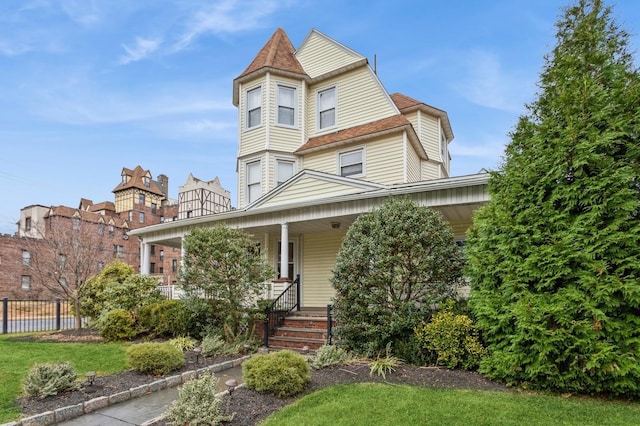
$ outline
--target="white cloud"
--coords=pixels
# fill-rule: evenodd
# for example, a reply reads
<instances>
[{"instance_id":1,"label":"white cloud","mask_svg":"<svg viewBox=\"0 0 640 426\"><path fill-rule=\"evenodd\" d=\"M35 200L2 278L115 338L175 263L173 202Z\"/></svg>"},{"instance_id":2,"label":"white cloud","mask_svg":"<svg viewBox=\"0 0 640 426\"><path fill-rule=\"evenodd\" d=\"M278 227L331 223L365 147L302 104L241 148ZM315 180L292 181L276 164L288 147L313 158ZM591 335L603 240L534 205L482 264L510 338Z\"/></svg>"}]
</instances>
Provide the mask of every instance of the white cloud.
<instances>
[{"instance_id":1,"label":"white cloud","mask_svg":"<svg viewBox=\"0 0 640 426\"><path fill-rule=\"evenodd\" d=\"M463 97L475 104L482 106L512 113L523 113L523 106L531 89L531 82L526 79L518 77L513 70L505 71L499 57L493 53L481 50L476 50L458 55L463 73L453 84L454 89Z\"/></svg>"},{"instance_id":2,"label":"white cloud","mask_svg":"<svg viewBox=\"0 0 640 426\"><path fill-rule=\"evenodd\" d=\"M62 11L73 21L85 27L93 25L101 20L100 12L95 1L91 0L64 0L61 4Z\"/></svg>"},{"instance_id":3,"label":"white cloud","mask_svg":"<svg viewBox=\"0 0 640 426\"><path fill-rule=\"evenodd\" d=\"M221 0L194 13L184 32L173 47L176 52L188 47L198 38L207 34L226 34L240 32L262 27L265 23L264 19L273 13L286 2L280 2L272 0L253 0L249 1L229 0Z\"/></svg>"},{"instance_id":4,"label":"white cloud","mask_svg":"<svg viewBox=\"0 0 640 426\"><path fill-rule=\"evenodd\" d=\"M126 45L122 46L126 52L126 55L122 55L119 59L119 63L124 65L129 63L138 61L145 58L158 49L162 42L160 39L145 39L137 36L135 40L135 45L131 47Z\"/></svg>"}]
</instances>

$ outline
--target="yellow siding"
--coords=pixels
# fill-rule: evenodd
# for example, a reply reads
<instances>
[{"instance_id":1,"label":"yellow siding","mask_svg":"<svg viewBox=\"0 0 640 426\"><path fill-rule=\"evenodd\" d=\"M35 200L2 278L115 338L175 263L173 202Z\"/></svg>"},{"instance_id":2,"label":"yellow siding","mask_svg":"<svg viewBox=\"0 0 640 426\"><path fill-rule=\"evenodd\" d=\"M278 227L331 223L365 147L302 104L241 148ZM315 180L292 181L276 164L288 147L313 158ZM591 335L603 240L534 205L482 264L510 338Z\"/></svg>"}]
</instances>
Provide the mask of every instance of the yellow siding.
<instances>
[{"instance_id":1,"label":"yellow siding","mask_svg":"<svg viewBox=\"0 0 640 426\"><path fill-rule=\"evenodd\" d=\"M304 261L301 274L302 288L302 303L303 307L316 307L325 306L332 302L335 292L331 284L330 280L332 276L337 254L341 246L346 230L336 230L327 232L314 234L305 234L304 239L303 257Z\"/></svg>"},{"instance_id":2,"label":"yellow siding","mask_svg":"<svg viewBox=\"0 0 640 426\"><path fill-rule=\"evenodd\" d=\"M326 173L335 174L337 173L336 157L336 153L332 150L327 150L329 151L324 151L307 154L303 157L304 163L304 168L310 170L318 171Z\"/></svg>"},{"instance_id":3,"label":"yellow siding","mask_svg":"<svg viewBox=\"0 0 640 426\"><path fill-rule=\"evenodd\" d=\"M264 207L280 205L297 201L313 200L325 197L343 195L361 192L364 189L333 182L332 182L310 176L306 176L296 182L281 193L275 196L260 206Z\"/></svg>"},{"instance_id":4,"label":"yellow siding","mask_svg":"<svg viewBox=\"0 0 640 426\"><path fill-rule=\"evenodd\" d=\"M302 87L300 81L285 78L278 76L274 78L272 75L269 100L270 105L269 108L270 115L268 121L270 126L269 143L269 149L287 152L293 152L301 145L302 131L301 122L302 124L303 98ZM296 123L295 128L279 125L277 123L277 89L279 85L282 85L296 88L297 99L296 112Z\"/></svg>"},{"instance_id":5,"label":"yellow siding","mask_svg":"<svg viewBox=\"0 0 640 426\"><path fill-rule=\"evenodd\" d=\"M430 160L437 161L441 161L440 146L440 136L438 118L430 116L424 113L420 113L421 131L420 138Z\"/></svg>"},{"instance_id":6,"label":"yellow siding","mask_svg":"<svg viewBox=\"0 0 640 426\"><path fill-rule=\"evenodd\" d=\"M266 133L266 106L265 102L267 94L266 79L264 77L243 85L238 106L240 133L239 156L243 156L265 149ZM262 114L261 126L253 128L249 130L246 129L246 112L245 108L246 102L246 91L255 88L262 84L262 96L263 100L261 112Z\"/></svg>"},{"instance_id":7,"label":"yellow siding","mask_svg":"<svg viewBox=\"0 0 640 426\"><path fill-rule=\"evenodd\" d=\"M366 154L366 175L362 178L368 181L383 184L395 184L404 183L404 152L402 134L400 133L395 135L391 135L374 141L367 142L365 150Z\"/></svg>"},{"instance_id":8,"label":"yellow siding","mask_svg":"<svg viewBox=\"0 0 640 426\"><path fill-rule=\"evenodd\" d=\"M407 141L407 182L414 182L422 180L421 169L421 161L413 146Z\"/></svg>"},{"instance_id":9,"label":"yellow siding","mask_svg":"<svg viewBox=\"0 0 640 426\"><path fill-rule=\"evenodd\" d=\"M344 74L329 81L324 81L316 85L309 87L307 101L306 130L308 135L312 136L317 133L316 104L317 91L330 87L335 85L337 96L337 127L330 130L330 132L363 124L391 116L396 114L396 110L368 66L364 66Z\"/></svg>"},{"instance_id":10,"label":"yellow siding","mask_svg":"<svg viewBox=\"0 0 640 426\"><path fill-rule=\"evenodd\" d=\"M431 180L440 178L440 174L439 170L440 166L439 164L431 161L422 161L422 180Z\"/></svg>"},{"instance_id":11,"label":"yellow siding","mask_svg":"<svg viewBox=\"0 0 640 426\"><path fill-rule=\"evenodd\" d=\"M306 73L312 78L316 77L348 65L361 59L362 57L319 34L315 32L312 32L297 52L296 57L303 67Z\"/></svg>"},{"instance_id":12,"label":"yellow siding","mask_svg":"<svg viewBox=\"0 0 640 426\"><path fill-rule=\"evenodd\" d=\"M247 204L245 196L246 190L246 164L259 160L261 161L261 170L262 174L261 178L262 192L262 196L267 192L265 179L266 179L268 170L266 160L266 155L265 154L261 155L244 159L239 162L238 175L238 207L241 208Z\"/></svg>"}]
</instances>

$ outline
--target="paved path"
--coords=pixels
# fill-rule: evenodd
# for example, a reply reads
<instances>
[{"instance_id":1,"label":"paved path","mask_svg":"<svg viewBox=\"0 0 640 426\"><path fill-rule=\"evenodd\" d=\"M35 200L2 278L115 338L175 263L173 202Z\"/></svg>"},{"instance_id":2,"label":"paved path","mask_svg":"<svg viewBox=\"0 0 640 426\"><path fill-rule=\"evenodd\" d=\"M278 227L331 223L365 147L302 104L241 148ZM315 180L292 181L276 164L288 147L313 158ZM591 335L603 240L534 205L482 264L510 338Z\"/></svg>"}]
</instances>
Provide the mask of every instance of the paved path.
<instances>
[{"instance_id":1,"label":"paved path","mask_svg":"<svg viewBox=\"0 0 640 426\"><path fill-rule=\"evenodd\" d=\"M170 403L177 398L178 388L170 388L141 397L107 407L66 422L59 423L59 425L70 426L111 426L134 425L141 425L164 414ZM219 379L218 384L218 392L227 390L225 383L228 379L233 378L237 380L239 384L242 383L242 367L238 366L215 374Z\"/></svg>"}]
</instances>

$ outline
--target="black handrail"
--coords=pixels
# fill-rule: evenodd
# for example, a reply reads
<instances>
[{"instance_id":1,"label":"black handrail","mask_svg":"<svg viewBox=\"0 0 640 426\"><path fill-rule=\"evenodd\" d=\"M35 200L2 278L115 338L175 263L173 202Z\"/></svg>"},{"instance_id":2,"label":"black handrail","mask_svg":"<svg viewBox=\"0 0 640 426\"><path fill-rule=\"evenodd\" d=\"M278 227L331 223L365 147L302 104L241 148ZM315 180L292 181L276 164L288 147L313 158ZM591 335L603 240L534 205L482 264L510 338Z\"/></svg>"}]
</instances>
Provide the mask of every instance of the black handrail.
<instances>
[{"instance_id":1,"label":"black handrail","mask_svg":"<svg viewBox=\"0 0 640 426\"><path fill-rule=\"evenodd\" d=\"M298 274L293 282L289 284L287 288L273 301L271 305L266 308L264 312L265 316L264 323L264 346L269 348L269 336L275 328L281 325L287 315L296 309L300 310L300 275Z\"/></svg>"},{"instance_id":2,"label":"black handrail","mask_svg":"<svg viewBox=\"0 0 640 426\"><path fill-rule=\"evenodd\" d=\"M333 324L332 313L333 308L332 304L328 304L327 307L327 343L332 346L332 336L333 338L332 329Z\"/></svg>"}]
</instances>

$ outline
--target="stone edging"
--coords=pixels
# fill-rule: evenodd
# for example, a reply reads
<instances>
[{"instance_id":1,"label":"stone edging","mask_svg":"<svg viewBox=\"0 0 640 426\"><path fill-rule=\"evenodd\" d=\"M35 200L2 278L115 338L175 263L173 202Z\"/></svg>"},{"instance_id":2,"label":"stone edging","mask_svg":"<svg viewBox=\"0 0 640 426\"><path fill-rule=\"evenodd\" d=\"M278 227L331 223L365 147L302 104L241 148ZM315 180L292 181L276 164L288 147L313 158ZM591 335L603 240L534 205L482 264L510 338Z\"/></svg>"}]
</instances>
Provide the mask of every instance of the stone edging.
<instances>
[{"instance_id":1,"label":"stone edging","mask_svg":"<svg viewBox=\"0 0 640 426\"><path fill-rule=\"evenodd\" d=\"M203 374L220 372L235 367L239 366L251 356L245 356L243 357L217 364L195 370L186 371L178 375L171 376L121 392L107 396L102 396L74 405L62 407L55 410L46 412L21 419L14 422L5 423L0 426L48 426L67 421L109 406L143 396L158 391L178 386ZM154 419L144 424L153 424L158 419Z\"/></svg>"}]
</instances>

